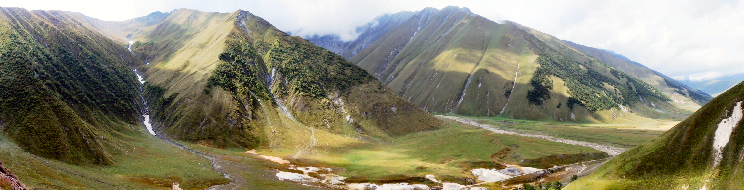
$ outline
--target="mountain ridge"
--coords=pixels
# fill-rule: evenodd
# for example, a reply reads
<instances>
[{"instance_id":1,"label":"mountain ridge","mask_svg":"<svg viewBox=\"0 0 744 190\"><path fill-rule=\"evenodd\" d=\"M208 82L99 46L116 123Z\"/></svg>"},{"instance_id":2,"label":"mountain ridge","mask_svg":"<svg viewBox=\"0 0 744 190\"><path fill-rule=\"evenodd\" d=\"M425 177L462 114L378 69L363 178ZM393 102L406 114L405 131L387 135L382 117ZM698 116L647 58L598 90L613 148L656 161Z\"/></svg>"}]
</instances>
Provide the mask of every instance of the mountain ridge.
<instances>
[{"instance_id":1,"label":"mountain ridge","mask_svg":"<svg viewBox=\"0 0 744 190\"><path fill-rule=\"evenodd\" d=\"M585 46L564 40L569 45L581 51L606 63L611 66L654 85L658 89L662 90L663 93L673 99L674 102L679 105L685 107L689 107L688 110L693 111L700 105L703 105L713 97L699 90L693 89L682 83L664 75L641 64L633 61L621 55L608 51ZM693 102L696 104L688 104L685 102Z\"/></svg>"},{"instance_id":2,"label":"mountain ridge","mask_svg":"<svg viewBox=\"0 0 744 190\"><path fill-rule=\"evenodd\" d=\"M337 49L342 48L336 52L367 70L398 94L425 110L437 113L452 113L477 116L491 116L500 115L517 118L540 120L607 122L628 119L633 115L654 118L669 114L676 115L683 112L670 103L670 99L658 90L631 76L626 76L592 57L583 54L553 37L510 21L497 23L469 12L466 8L446 7L441 10L429 9L411 13L406 12L380 17L367 26L398 26L393 28L368 28L356 40L348 42L333 41L333 36L307 37L313 43ZM589 73L575 75L565 69L590 69ZM583 75L592 75L603 78L604 82L588 79ZM385 17L407 19L403 21L383 22ZM508 102L515 102L528 107L510 107ZM641 96L623 96L622 93L641 94ZM573 62L562 66L561 61ZM607 94L608 89L616 92ZM366 46L357 46L351 44L361 44ZM621 93L620 89L628 89Z\"/></svg>"},{"instance_id":3,"label":"mountain ridge","mask_svg":"<svg viewBox=\"0 0 744 190\"><path fill-rule=\"evenodd\" d=\"M238 11L231 13L208 13L192 10L180 9L173 12L159 24L147 28L132 37L137 41L131 46L135 55L152 63L143 68L152 93L146 95L149 101L159 103L154 106L158 129L176 139L212 144L219 147L252 147L289 148L282 141L291 131L299 130L307 136L291 140L296 143L313 135L306 133L326 132L335 135L347 135L365 138L378 138L434 128L439 123L436 119L396 96L362 70L339 57L300 38L290 36L278 30L265 20L245 11ZM411 116L407 125L402 125L405 119L404 115Z\"/></svg>"}]
</instances>

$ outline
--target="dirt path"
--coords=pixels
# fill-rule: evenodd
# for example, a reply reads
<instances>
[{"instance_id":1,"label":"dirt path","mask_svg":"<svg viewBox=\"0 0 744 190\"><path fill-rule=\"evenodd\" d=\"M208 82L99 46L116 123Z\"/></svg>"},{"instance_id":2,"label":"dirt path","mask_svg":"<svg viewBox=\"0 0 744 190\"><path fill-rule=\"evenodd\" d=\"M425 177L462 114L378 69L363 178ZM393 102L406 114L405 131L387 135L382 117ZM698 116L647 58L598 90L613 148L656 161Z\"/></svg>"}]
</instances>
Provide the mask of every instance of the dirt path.
<instances>
[{"instance_id":1,"label":"dirt path","mask_svg":"<svg viewBox=\"0 0 744 190\"><path fill-rule=\"evenodd\" d=\"M573 140L554 137L553 136L532 134L517 131L505 130L499 128L491 125L478 123L475 119L471 119L452 116L437 116L439 117L456 121L462 123L467 124L485 129L493 132L498 134L502 134L515 135L527 137L538 138L561 143L567 144L587 147L595 149L604 152L613 157L627 150L628 149L623 148L593 143Z\"/></svg>"}]
</instances>

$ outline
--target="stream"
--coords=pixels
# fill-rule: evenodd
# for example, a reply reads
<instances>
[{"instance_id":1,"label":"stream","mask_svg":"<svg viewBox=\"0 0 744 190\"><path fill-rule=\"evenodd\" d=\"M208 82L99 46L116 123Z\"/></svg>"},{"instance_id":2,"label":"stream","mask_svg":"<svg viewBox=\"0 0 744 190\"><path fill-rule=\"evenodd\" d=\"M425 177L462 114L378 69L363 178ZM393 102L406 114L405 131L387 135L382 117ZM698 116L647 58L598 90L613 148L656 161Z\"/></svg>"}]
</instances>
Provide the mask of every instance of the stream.
<instances>
[{"instance_id":1,"label":"stream","mask_svg":"<svg viewBox=\"0 0 744 190\"><path fill-rule=\"evenodd\" d=\"M555 137L546 135L531 134L522 132L506 130L500 129L490 125L478 123L476 120L452 116L440 116L439 117L456 121L462 123L467 124L485 129L493 132L498 134L502 134L515 135L527 137L544 139L550 141L567 144L587 147L592 148L596 150L604 152L613 157L627 150L628 149L623 148L593 143L560 138Z\"/></svg>"},{"instance_id":2,"label":"stream","mask_svg":"<svg viewBox=\"0 0 744 190\"><path fill-rule=\"evenodd\" d=\"M210 160L212 166L214 171L220 173L226 178L231 180L229 184L217 185L207 188L210 189L225 189L228 187L236 188L241 187L235 183L236 179L234 179L228 173L221 165L227 162L219 157L219 156L207 153L200 152L186 147L173 141L162 135L158 135L153 129L152 125L152 121L150 117L148 103L143 95L144 91L144 85L146 81L139 73L136 69L132 69L138 79L140 91L140 96L144 107L143 107L142 111L143 123L149 133L165 141L170 144L179 148L201 156L206 159ZM131 47L133 41L129 41L128 49L132 54ZM174 188L175 190L178 186L174 184Z\"/></svg>"}]
</instances>

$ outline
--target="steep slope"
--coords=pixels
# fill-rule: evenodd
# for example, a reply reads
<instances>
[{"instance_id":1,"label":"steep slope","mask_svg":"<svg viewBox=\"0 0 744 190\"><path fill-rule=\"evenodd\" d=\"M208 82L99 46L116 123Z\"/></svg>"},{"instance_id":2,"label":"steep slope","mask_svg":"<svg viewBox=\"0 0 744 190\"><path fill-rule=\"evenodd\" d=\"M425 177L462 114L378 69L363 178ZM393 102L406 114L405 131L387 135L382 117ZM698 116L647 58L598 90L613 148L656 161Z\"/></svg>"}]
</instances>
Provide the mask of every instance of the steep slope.
<instances>
[{"instance_id":1,"label":"steep slope","mask_svg":"<svg viewBox=\"0 0 744 190\"><path fill-rule=\"evenodd\" d=\"M694 111L701 105L703 105L713 98L706 93L693 89L682 83L646 67L636 62L632 62L623 56L603 50L585 46L568 41L564 41L566 44L615 68L652 85L663 92L667 96L671 98L679 107L691 109L689 110Z\"/></svg>"},{"instance_id":2,"label":"steep slope","mask_svg":"<svg viewBox=\"0 0 744 190\"><path fill-rule=\"evenodd\" d=\"M26 151L43 157L56 159L75 164L89 163L106 164L112 163L112 155L118 153L115 134L129 129L121 128L122 123L137 123L138 91L136 80L129 67L138 61L122 46L110 40L92 28L75 19L67 13L56 11L29 11L18 8L1 8L0 13L0 57L0 129Z\"/></svg>"},{"instance_id":3,"label":"steep slope","mask_svg":"<svg viewBox=\"0 0 744 190\"><path fill-rule=\"evenodd\" d=\"M437 128L439 121L396 95L362 69L346 61L341 57L298 37L292 37L278 30L261 18L244 11L229 13L207 13L191 10L181 9L175 11L161 23L145 29L133 37L140 43L135 43L132 48L135 53L152 60L150 65L145 67L147 80L146 95L159 125L155 128L174 138L222 147L260 147L276 149L292 149L302 151L335 138L350 138L372 139Z\"/></svg>"},{"instance_id":4,"label":"steep slope","mask_svg":"<svg viewBox=\"0 0 744 190\"><path fill-rule=\"evenodd\" d=\"M613 68L568 46L558 39L512 22L497 23L471 13L467 8L447 7L441 10L428 8L405 17L396 16L381 17L372 22L371 26L398 26L382 30L374 27L363 28L360 37L350 42L332 42L333 36L309 38L312 42L322 45L332 44L332 48L346 47L336 51L368 71L398 94L425 110L438 113L451 113L479 116L503 115L507 117L565 121L599 121L610 122L617 119L628 119L638 115L655 118L679 112L666 96L649 84ZM389 17L408 19L388 24L383 18Z\"/></svg>"},{"instance_id":5,"label":"steep slope","mask_svg":"<svg viewBox=\"0 0 744 190\"><path fill-rule=\"evenodd\" d=\"M726 92L718 96L705 105L692 115L661 136L644 144L626 152L612 159L593 174L570 185L568 189L726 189L741 189L744 182L744 131L742 119L742 102L744 102L744 83L740 83Z\"/></svg>"}]
</instances>

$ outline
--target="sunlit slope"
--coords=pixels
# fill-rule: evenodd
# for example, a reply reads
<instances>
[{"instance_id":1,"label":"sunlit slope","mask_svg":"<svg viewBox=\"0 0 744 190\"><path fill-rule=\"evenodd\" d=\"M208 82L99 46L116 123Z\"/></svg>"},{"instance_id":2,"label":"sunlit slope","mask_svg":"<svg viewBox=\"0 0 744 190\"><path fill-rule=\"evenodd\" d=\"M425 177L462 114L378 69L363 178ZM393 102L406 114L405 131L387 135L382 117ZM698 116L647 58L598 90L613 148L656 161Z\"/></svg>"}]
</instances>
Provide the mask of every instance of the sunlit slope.
<instances>
[{"instance_id":1,"label":"sunlit slope","mask_svg":"<svg viewBox=\"0 0 744 190\"><path fill-rule=\"evenodd\" d=\"M672 99L675 104L679 107L688 109L694 111L702 105L703 105L713 98L699 90L693 89L682 83L634 62L623 59L610 52L603 50L585 46L571 42L563 41L568 45L613 67L619 70L629 74L646 82L652 85L663 92L667 96Z\"/></svg>"},{"instance_id":2,"label":"sunlit slope","mask_svg":"<svg viewBox=\"0 0 744 190\"><path fill-rule=\"evenodd\" d=\"M593 174L570 185L568 189L700 189L704 186L708 189L741 189L744 182L744 163L741 158L744 153L744 128L742 128L742 101L744 101L744 82L713 99L689 117L661 136L626 152L612 159Z\"/></svg>"},{"instance_id":3,"label":"sunlit slope","mask_svg":"<svg viewBox=\"0 0 744 190\"><path fill-rule=\"evenodd\" d=\"M136 55L152 58L147 69L148 88L146 95L156 116L159 130L173 138L200 142L221 147L260 147L295 149L301 148L314 141L328 141L342 136L356 138L385 138L390 135L398 135L435 128L439 125L439 121L396 95L366 72L335 54L298 37L290 36L278 30L261 18L244 11L229 13L207 13L182 9L174 12L160 24L144 29L143 33L134 37L138 42L132 47Z\"/></svg>"},{"instance_id":4,"label":"sunlit slope","mask_svg":"<svg viewBox=\"0 0 744 190\"><path fill-rule=\"evenodd\" d=\"M139 107L136 80L128 66L138 62L126 49L64 12L54 11L29 11L17 8L2 8L0 13L1 47L0 71L3 75L0 79L0 129L26 151L43 157L56 159L75 164L90 163L111 164L113 155L118 153L116 134L124 130L117 125L121 123L136 123Z\"/></svg>"},{"instance_id":5,"label":"sunlit slope","mask_svg":"<svg viewBox=\"0 0 744 190\"><path fill-rule=\"evenodd\" d=\"M558 39L512 22L497 23L471 13L467 8L447 7L441 10L428 8L403 17L399 14L380 17L370 24L360 28L361 34L355 41L333 43L333 37L310 37L310 41L323 45L332 44L336 51L369 72L405 99L430 112L483 116L503 115L509 117L542 120L608 122L628 120L640 116L654 118L664 118L678 115L681 111L669 103L670 99L652 86L638 79L613 68L568 46ZM355 54L350 54L360 47L351 44L363 44L364 49ZM373 26L397 26L382 29ZM408 19L403 21L388 18Z\"/></svg>"}]
</instances>

